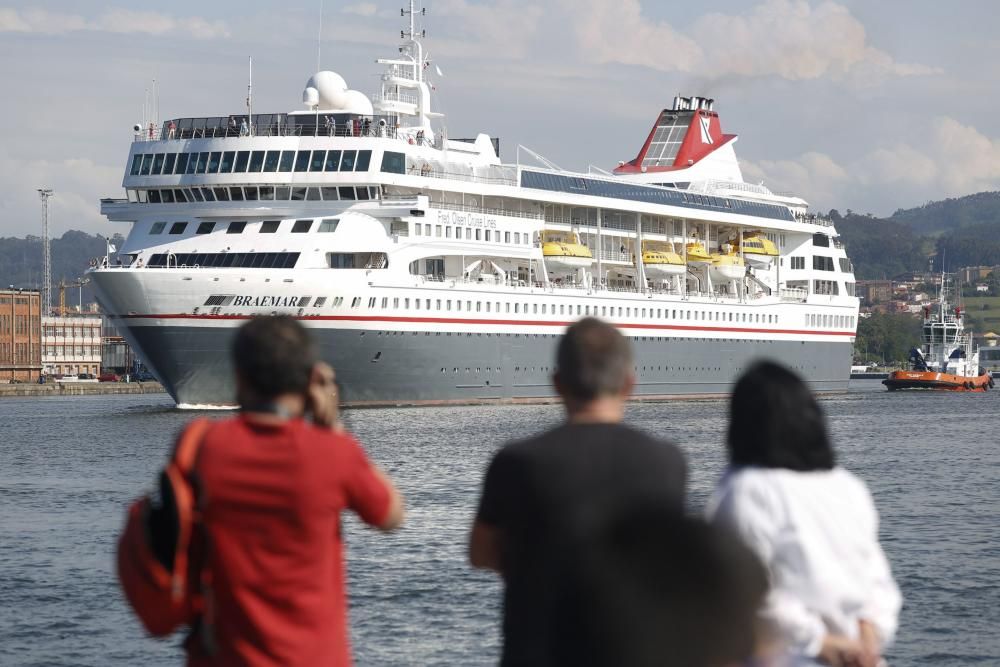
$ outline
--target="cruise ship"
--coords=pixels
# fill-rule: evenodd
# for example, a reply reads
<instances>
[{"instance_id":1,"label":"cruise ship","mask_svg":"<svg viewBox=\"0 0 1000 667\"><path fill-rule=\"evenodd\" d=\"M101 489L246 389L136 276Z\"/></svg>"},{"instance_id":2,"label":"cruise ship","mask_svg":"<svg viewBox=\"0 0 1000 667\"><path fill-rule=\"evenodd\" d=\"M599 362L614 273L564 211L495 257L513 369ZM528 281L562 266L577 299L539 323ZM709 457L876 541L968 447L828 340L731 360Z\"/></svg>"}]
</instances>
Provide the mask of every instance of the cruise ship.
<instances>
[{"instance_id":1,"label":"cruise ship","mask_svg":"<svg viewBox=\"0 0 1000 667\"><path fill-rule=\"evenodd\" d=\"M713 99L680 96L658 113L637 155L607 171L569 172L518 145L516 162L502 162L499 139L485 135L453 139L436 109L418 11L412 4L397 55L375 61L384 68L378 90L366 95L333 71L319 71L306 82L300 110L262 115L249 108L231 116L178 118L136 127L122 182L126 197L100 202L107 219L132 225L117 255L98 259L89 273L102 308L180 406L232 405L236 397L228 347L235 328L252 317L289 314L312 329L324 358L336 368L344 403L356 405L462 403L550 399L557 337L575 320L592 315L612 323L632 340L638 398L724 395L739 372L758 357L777 359L800 372L818 392L846 391L858 314L853 268L831 222L808 212L806 200L744 181L734 148L738 136L724 133Z\"/></svg>"}]
</instances>

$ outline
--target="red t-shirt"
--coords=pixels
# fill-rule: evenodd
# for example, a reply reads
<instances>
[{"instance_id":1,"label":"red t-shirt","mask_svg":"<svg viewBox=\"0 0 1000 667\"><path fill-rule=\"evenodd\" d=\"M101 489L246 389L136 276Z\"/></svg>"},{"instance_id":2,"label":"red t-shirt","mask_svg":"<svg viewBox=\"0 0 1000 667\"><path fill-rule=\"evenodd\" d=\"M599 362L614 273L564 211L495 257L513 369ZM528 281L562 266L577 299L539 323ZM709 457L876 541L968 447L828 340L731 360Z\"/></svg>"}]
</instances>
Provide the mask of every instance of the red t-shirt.
<instances>
[{"instance_id":1,"label":"red t-shirt","mask_svg":"<svg viewBox=\"0 0 1000 667\"><path fill-rule=\"evenodd\" d=\"M198 455L196 470L202 490L214 606L213 654L208 656L198 635L188 640L188 666L197 667L204 665L303 666L351 664L347 630L340 511L350 508L369 524L381 524L389 509L389 491L375 473L359 444L349 435L335 433L297 418L280 425L264 425L239 417L217 423L208 430Z\"/></svg>"}]
</instances>

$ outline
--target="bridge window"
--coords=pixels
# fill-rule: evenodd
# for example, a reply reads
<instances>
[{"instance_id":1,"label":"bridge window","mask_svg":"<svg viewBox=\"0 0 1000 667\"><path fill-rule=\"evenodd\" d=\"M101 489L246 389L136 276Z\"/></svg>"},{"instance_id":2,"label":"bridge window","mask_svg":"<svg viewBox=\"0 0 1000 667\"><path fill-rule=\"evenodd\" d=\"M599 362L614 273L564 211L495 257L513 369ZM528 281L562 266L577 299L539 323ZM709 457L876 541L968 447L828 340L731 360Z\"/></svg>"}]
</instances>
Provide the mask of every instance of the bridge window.
<instances>
[{"instance_id":1,"label":"bridge window","mask_svg":"<svg viewBox=\"0 0 1000 667\"><path fill-rule=\"evenodd\" d=\"M211 233L214 229L216 222L203 222L199 224L195 234L207 234Z\"/></svg>"},{"instance_id":2,"label":"bridge window","mask_svg":"<svg viewBox=\"0 0 1000 667\"><path fill-rule=\"evenodd\" d=\"M830 238L828 235L821 233L814 233L812 239L813 245L820 247L830 247Z\"/></svg>"},{"instance_id":3,"label":"bridge window","mask_svg":"<svg viewBox=\"0 0 1000 667\"><path fill-rule=\"evenodd\" d=\"M322 219L319 226L317 233L330 233L335 232L339 223L339 219L335 218Z\"/></svg>"},{"instance_id":4,"label":"bridge window","mask_svg":"<svg viewBox=\"0 0 1000 667\"><path fill-rule=\"evenodd\" d=\"M296 158L295 167L295 172L307 172L310 160L311 151L299 151Z\"/></svg>"},{"instance_id":5,"label":"bridge window","mask_svg":"<svg viewBox=\"0 0 1000 667\"><path fill-rule=\"evenodd\" d=\"M152 164L153 154L143 154L142 157L142 162L139 174L142 175L149 175Z\"/></svg>"},{"instance_id":6,"label":"bridge window","mask_svg":"<svg viewBox=\"0 0 1000 667\"><path fill-rule=\"evenodd\" d=\"M233 172L236 173L244 173L247 169L250 155L250 151L237 151L236 160ZM180 167L178 167L179 172Z\"/></svg>"},{"instance_id":7,"label":"bridge window","mask_svg":"<svg viewBox=\"0 0 1000 667\"><path fill-rule=\"evenodd\" d=\"M293 168L295 156L295 151L286 151L288 150L282 152L279 164L278 171L283 172L291 172Z\"/></svg>"},{"instance_id":8,"label":"bridge window","mask_svg":"<svg viewBox=\"0 0 1000 667\"><path fill-rule=\"evenodd\" d=\"M313 222L313 220L307 219L301 220L296 220L294 224L292 229L292 233L308 233Z\"/></svg>"},{"instance_id":9,"label":"bridge window","mask_svg":"<svg viewBox=\"0 0 1000 667\"><path fill-rule=\"evenodd\" d=\"M152 235L158 235L162 233L166 226L166 222L160 221L162 222L156 222L151 226L150 233Z\"/></svg>"},{"instance_id":10,"label":"bridge window","mask_svg":"<svg viewBox=\"0 0 1000 667\"><path fill-rule=\"evenodd\" d=\"M151 171L149 175L159 175L162 170L164 159L164 153L157 153L154 157Z\"/></svg>"},{"instance_id":11,"label":"bridge window","mask_svg":"<svg viewBox=\"0 0 1000 667\"><path fill-rule=\"evenodd\" d=\"M326 156L324 170L329 172L338 170L341 157L341 150L331 150L326 152Z\"/></svg>"},{"instance_id":12,"label":"bridge window","mask_svg":"<svg viewBox=\"0 0 1000 667\"><path fill-rule=\"evenodd\" d=\"M309 169L312 172L318 172L323 171L326 154L326 150L317 150L313 151Z\"/></svg>"},{"instance_id":13,"label":"bridge window","mask_svg":"<svg viewBox=\"0 0 1000 667\"><path fill-rule=\"evenodd\" d=\"M143 155L141 154L134 154L133 159L130 171L130 175L135 176L140 175L141 166Z\"/></svg>"},{"instance_id":14,"label":"bridge window","mask_svg":"<svg viewBox=\"0 0 1000 667\"><path fill-rule=\"evenodd\" d=\"M264 163L263 172L276 172L278 169L281 153L280 151L273 150L271 151L267 151Z\"/></svg>"},{"instance_id":15,"label":"bridge window","mask_svg":"<svg viewBox=\"0 0 1000 667\"><path fill-rule=\"evenodd\" d=\"M233 166L235 155L235 151L227 151L222 153L219 169L219 173L231 173Z\"/></svg>"},{"instance_id":16,"label":"bridge window","mask_svg":"<svg viewBox=\"0 0 1000 667\"><path fill-rule=\"evenodd\" d=\"M387 173L405 174L405 154L397 152L386 151L383 155L381 167L381 171Z\"/></svg>"},{"instance_id":17,"label":"bridge window","mask_svg":"<svg viewBox=\"0 0 1000 667\"><path fill-rule=\"evenodd\" d=\"M221 159L221 152L211 152L209 155L207 170L207 173L213 174L218 172L219 167Z\"/></svg>"},{"instance_id":18,"label":"bridge window","mask_svg":"<svg viewBox=\"0 0 1000 667\"><path fill-rule=\"evenodd\" d=\"M260 233L276 233L280 225L280 221L263 221L260 228Z\"/></svg>"},{"instance_id":19,"label":"bridge window","mask_svg":"<svg viewBox=\"0 0 1000 667\"><path fill-rule=\"evenodd\" d=\"M243 189L237 186L232 186L234 187L230 187L230 197L232 201L242 201L244 198Z\"/></svg>"},{"instance_id":20,"label":"bridge window","mask_svg":"<svg viewBox=\"0 0 1000 667\"><path fill-rule=\"evenodd\" d=\"M174 222L171 226L169 234L174 235L178 235L183 234L187 226L187 222Z\"/></svg>"},{"instance_id":21,"label":"bridge window","mask_svg":"<svg viewBox=\"0 0 1000 667\"><path fill-rule=\"evenodd\" d=\"M265 158L265 151L252 151L250 159L249 166L247 170L250 173L259 173L262 169Z\"/></svg>"},{"instance_id":22,"label":"bridge window","mask_svg":"<svg viewBox=\"0 0 1000 667\"><path fill-rule=\"evenodd\" d=\"M229 223L227 230L227 234L242 234L246 226L246 221L234 221Z\"/></svg>"},{"instance_id":23,"label":"bridge window","mask_svg":"<svg viewBox=\"0 0 1000 667\"><path fill-rule=\"evenodd\" d=\"M341 164L340 167L340 171L352 171L354 170L357 158L357 151L351 150L343 151Z\"/></svg>"}]
</instances>

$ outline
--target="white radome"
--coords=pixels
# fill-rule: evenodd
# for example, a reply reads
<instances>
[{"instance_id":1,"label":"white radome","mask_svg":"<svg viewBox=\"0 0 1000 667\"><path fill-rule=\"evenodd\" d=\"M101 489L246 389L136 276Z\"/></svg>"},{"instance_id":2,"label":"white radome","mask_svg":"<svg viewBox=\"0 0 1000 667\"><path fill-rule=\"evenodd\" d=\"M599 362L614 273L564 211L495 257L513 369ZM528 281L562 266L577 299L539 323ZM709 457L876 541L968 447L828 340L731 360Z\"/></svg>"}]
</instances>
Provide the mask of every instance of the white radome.
<instances>
[{"instance_id":1,"label":"white radome","mask_svg":"<svg viewBox=\"0 0 1000 667\"><path fill-rule=\"evenodd\" d=\"M343 77L332 71L325 70L315 74L306 82L306 88L316 88L319 97L318 102L321 109L328 110L338 110L344 108L346 102L347 84Z\"/></svg>"},{"instance_id":2,"label":"white radome","mask_svg":"<svg viewBox=\"0 0 1000 667\"><path fill-rule=\"evenodd\" d=\"M310 109L318 107L320 98L318 90L315 87L309 86L304 89L302 102Z\"/></svg>"},{"instance_id":3,"label":"white radome","mask_svg":"<svg viewBox=\"0 0 1000 667\"><path fill-rule=\"evenodd\" d=\"M373 116L373 106L371 101L364 93L354 90L347 90L345 94L346 98L345 104L341 107L343 111L366 116Z\"/></svg>"}]
</instances>

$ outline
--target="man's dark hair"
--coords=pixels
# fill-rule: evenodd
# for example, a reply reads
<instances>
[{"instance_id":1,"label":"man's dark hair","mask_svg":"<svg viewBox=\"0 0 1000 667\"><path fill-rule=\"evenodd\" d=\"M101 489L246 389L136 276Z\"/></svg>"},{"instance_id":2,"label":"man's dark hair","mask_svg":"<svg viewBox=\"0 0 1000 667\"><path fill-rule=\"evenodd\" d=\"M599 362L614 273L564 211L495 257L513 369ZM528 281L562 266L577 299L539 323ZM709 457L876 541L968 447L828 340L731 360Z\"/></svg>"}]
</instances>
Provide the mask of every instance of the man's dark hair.
<instances>
[{"instance_id":1,"label":"man's dark hair","mask_svg":"<svg viewBox=\"0 0 1000 667\"><path fill-rule=\"evenodd\" d=\"M751 366L738 381L733 391L730 408L730 420L727 440L731 465L737 466L758 466L772 468L784 468L798 471L829 470L835 465L835 456L828 436L823 413L815 398L803 380L792 371L774 362L760 361Z\"/></svg>"},{"instance_id":2,"label":"man's dark hair","mask_svg":"<svg viewBox=\"0 0 1000 667\"><path fill-rule=\"evenodd\" d=\"M283 394L305 392L308 387L312 369L317 360L315 345L305 328L293 318L288 316L265 316L253 318L237 331L232 348L232 357L237 374L259 399L270 399Z\"/></svg>"},{"instance_id":3,"label":"man's dark hair","mask_svg":"<svg viewBox=\"0 0 1000 667\"><path fill-rule=\"evenodd\" d=\"M756 614L767 591L767 574L758 559L734 534L719 526L710 525L701 520L677 516L675 509L638 507L612 520L578 553L578 557L556 577L558 601L554 611L551 664L590 667L660 667L667 664L688 667L717 667L737 663L752 656L758 640Z\"/></svg>"},{"instance_id":4,"label":"man's dark hair","mask_svg":"<svg viewBox=\"0 0 1000 667\"><path fill-rule=\"evenodd\" d=\"M580 320L569 327L559 343L557 355L557 379L564 393L570 397L583 400L592 400L600 396L617 394L622 390L631 371L632 355L629 341L613 326L600 320L589 317Z\"/></svg>"}]
</instances>

